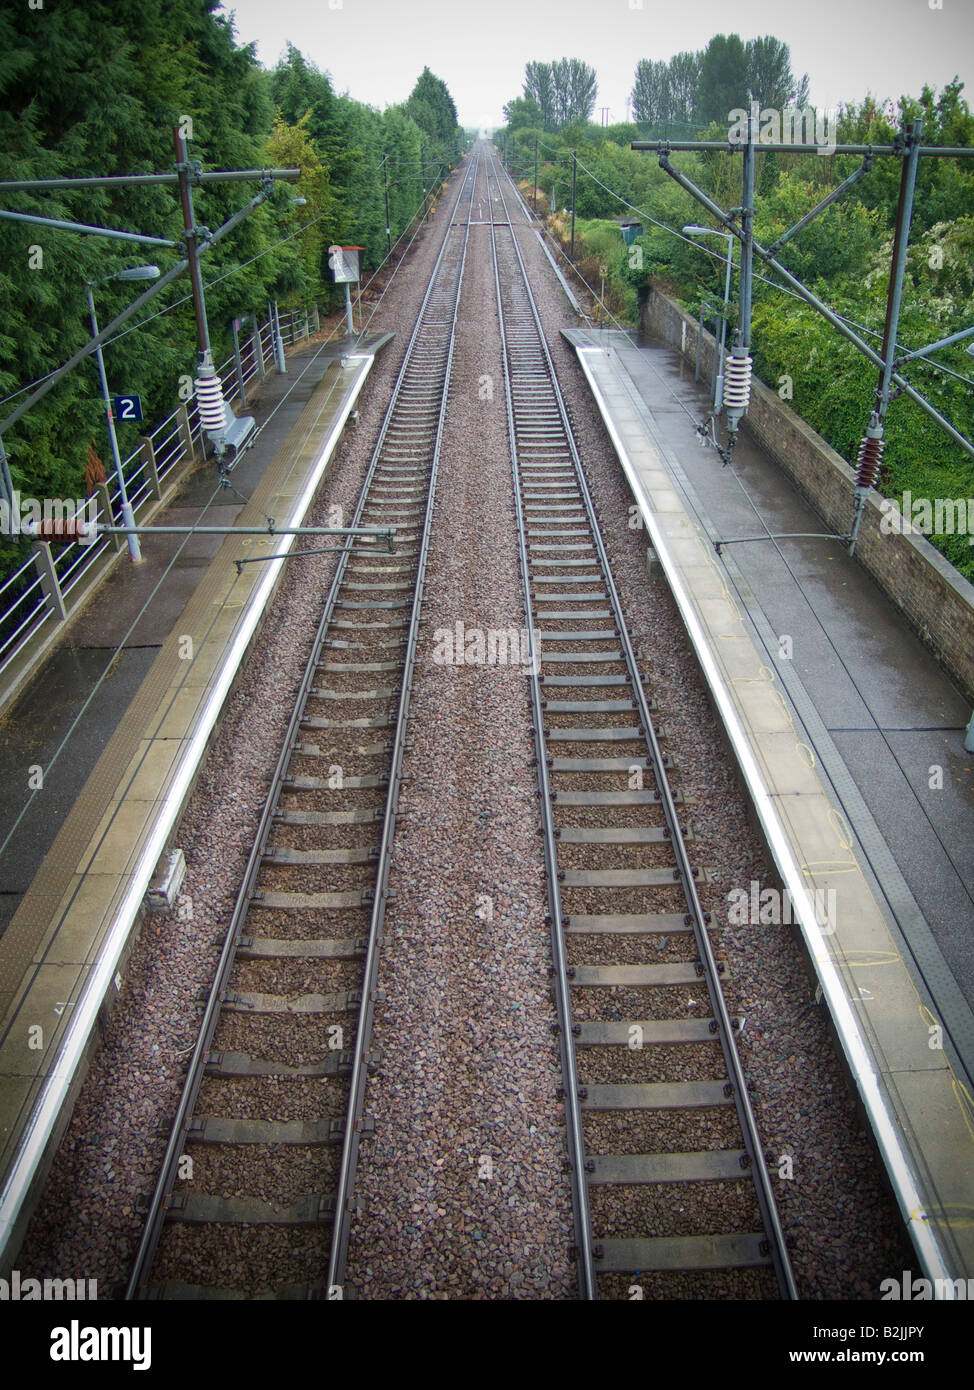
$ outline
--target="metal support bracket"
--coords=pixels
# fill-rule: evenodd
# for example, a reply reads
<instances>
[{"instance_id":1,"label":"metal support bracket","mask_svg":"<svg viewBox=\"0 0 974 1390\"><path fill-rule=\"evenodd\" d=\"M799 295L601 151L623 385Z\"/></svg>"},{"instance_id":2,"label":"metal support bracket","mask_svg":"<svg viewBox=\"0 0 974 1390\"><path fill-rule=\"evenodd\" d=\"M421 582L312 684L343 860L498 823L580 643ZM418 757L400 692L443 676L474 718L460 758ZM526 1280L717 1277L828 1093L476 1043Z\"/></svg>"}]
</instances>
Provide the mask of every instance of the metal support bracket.
<instances>
[{"instance_id":1,"label":"metal support bracket","mask_svg":"<svg viewBox=\"0 0 974 1390\"><path fill-rule=\"evenodd\" d=\"M777 540L795 538L818 538L846 542L850 541L850 536L831 533L768 533L761 535L714 539L713 543L716 553L720 556L722 547L732 544L757 541Z\"/></svg>"}]
</instances>

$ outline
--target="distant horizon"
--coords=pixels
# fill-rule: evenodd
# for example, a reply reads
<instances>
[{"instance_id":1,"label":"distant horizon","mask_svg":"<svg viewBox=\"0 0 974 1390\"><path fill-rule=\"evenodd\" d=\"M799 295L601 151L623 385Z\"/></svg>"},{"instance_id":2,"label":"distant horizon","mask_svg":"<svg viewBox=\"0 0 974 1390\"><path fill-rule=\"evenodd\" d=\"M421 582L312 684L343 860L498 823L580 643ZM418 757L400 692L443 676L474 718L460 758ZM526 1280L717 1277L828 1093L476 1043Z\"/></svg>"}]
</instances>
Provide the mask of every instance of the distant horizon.
<instances>
[{"instance_id":1,"label":"distant horizon","mask_svg":"<svg viewBox=\"0 0 974 1390\"><path fill-rule=\"evenodd\" d=\"M771 33L789 46L793 73L810 77L808 104L824 111L859 103L871 96L881 105L905 96L918 100L925 84L939 92L957 76L969 101L974 79L974 6L943 0L943 10L930 9L930 0L886 0L880 18L842 0L822 0L807 13L774 13L757 0L739 0L733 13L716 0L696 0L693 6L659 12L658 0L606 0L597 12L588 0L495 0L488 11L468 0L414 0L408 8L398 0L275 0L226 0L222 12L233 15L237 44L255 43L257 60L267 69L277 66L289 40L309 62L328 74L335 91L379 109L405 101L425 66L445 82L456 105L461 126L479 131L504 125L502 106L522 92L525 63L578 56L595 69L599 87L592 119L599 124L625 123L636 65L642 59L668 61L676 52L705 49L715 34L737 32L743 41Z\"/></svg>"}]
</instances>

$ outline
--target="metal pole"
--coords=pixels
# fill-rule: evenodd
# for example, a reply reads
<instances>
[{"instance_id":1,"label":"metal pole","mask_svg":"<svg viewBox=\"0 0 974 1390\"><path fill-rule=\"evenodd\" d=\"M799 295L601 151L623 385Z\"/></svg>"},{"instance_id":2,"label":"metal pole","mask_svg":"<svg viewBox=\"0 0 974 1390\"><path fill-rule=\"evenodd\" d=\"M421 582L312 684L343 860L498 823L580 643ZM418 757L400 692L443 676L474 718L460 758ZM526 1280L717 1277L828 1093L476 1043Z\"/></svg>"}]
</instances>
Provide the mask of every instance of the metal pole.
<instances>
[{"instance_id":1,"label":"metal pole","mask_svg":"<svg viewBox=\"0 0 974 1390\"><path fill-rule=\"evenodd\" d=\"M387 255L391 254L392 245L391 238L391 226L389 208L388 173L388 156L386 153L383 158L384 190L386 230L387 238Z\"/></svg>"},{"instance_id":2,"label":"metal pole","mask_svg":"<svg viewBox=\"0 0 974 1390\"><path fill-rule=\"evenodd\" d=\"M123 470L118 448L111 403L101 347L99 343L95 352L104 404L111 449L120 493L123 517L127 528L135 527L134 514L127 495ZM129 533L128 540L130 557L134 563L140 562L142 558L137 534ZM86 291L93 335L97 338L98 330L92 288L88 285Z\"/></svg>"},{"instance_id":3,"label":"metal pole","mask_svg":"<svg viewBox=\"0 0 974 1390\"><path fill-rule=\"evenodd\" d=\"M194 535L264 535L268 536L289 535L336 535L372 537L385 540L395 540L396 526L382 527L364 526L344 528L327 526L291 527L273 525L251 526L220 526L196 525L178 526L152 525L138 526L134 523L121 527L98 523L85 527L86 534L127 534L131 532L139 534Z\"/></svg>"},{"instance_id":4,"label":"metal pole","mask_svg":"<svg viewBox=\"0 0 974 1390\"><path fill-rule=\"evenodd\" d=\"M923 358L940 349L949 346L974 334L974 326L968 328L936 341L920 349L900 355L896 360L895 365L900 366L909 361L919 358Z\"/></svg>"},{"instance_id":5,"label":"metal pole","mask_svg":"<svg viewBox=\"0 0 974 1390\"><path fill-rule=\"evenodd\" d=\"M849 554L854 555L868 494L878 480L884 430L894 375L894 364L917 173L918 169L922 120L916 119L908 140L908 154L901 168L901 177L894 242L892 272L888 289L887 306L881 353L882 359L874 406L860 453Z\"/></svg>"},{"instance_id":6,"label":"metal pole","mask_svg":"<svg viewBox=\"0 0 974 1390\"><path fill-rule=\"evenodd\" d=\"M749 139L743 150L743 190L741 219L742 247L740 270L739 305L738 323L735 330L735 344L747 349L750 341L753 274L754 179L755 173L755 145L758 123L753 111L749 117Z\"/></svg>"},{"instance_id":7,"label":"metal pole","mask_svg":"<svg viewBox=\"0 0 974 1390\"><path fill-rule=\"evenodd\" d=\"M348 336L354 336L354 324L350 288L350 282L345 281L345 298L347 333Z\"/></svg>"},{"instance_id":8,"label":"metal pole","mask_svg":"<svg viewBox=\"0 0 974 1390\"><path fill-rule=\"evenodd\" d=\"M569 258L572 263L574 260L575 234L575 210L576 188L577 162L576 150L572 150L572 156L573 160L572 183L571 233L571 246Z\"/></svg>"},{"instance_id":9,"label":"metal pole","mask_svg":"<svg viewBox=\"0 0 974 1390\"><path fill-rule=\"evenodd\" d=\"M808 225L858 181L871 171L873 164L872 156L865 156L862 165L789 229L768 248L772 254L776 254L779 249Z\"/></svg>"},{"instance_id":10,"label":"metal pole","mask_svg":"<svg viewBox=\"0 0 974 1390\"><path fill-rule=\"evenodd\" d=\"M176 246L173 241L156 237L104 228L97 226L27 214L18 213L6 210L0 210L0 219L46 226L56 229L80 232L85 235L96 235L135 243L161 246L170 248Z\"/></svg>"},{"instance_id":11,"label":"metal pole","mask_svg":"<svg viewBox=\"0 0 974 1390\"><path fill-rule=\"evenodd\" d=\"M268 304L269 315L271 322L274 350L277 368L281 374L286 373L286 364L283 341L281 337L279 308L276 300Z\"/></svg>"},{"instance_id":12,"label":"metal pole","mask_svg":"<svg viewBox=\"0 0 974 1390\"><path fill-rule=\"evenodd\" d=\"M265 379L263 349L260 331L259 317L256 311L253 318L252 346L257 368L258 380L262 385Z\"/></svg>"},{"instance_id":13,"label":"metal pole","mask_svg":"<svg viewBox=\"0 0 974 1390\"><path fill-rule=\"evenodd\" d=\"M535 145L534 178L534 192L533 196L534 202L535 206L537 202L538 170L538 158L539 144L538 139L536 136ZM536 212L536 205L534 209Z\"/></svg>"},{"instance_id":14,"label":"metal pole","mask_svg":"<svg viewBox=\"0 0 974 1390\"><path fill-rule=\"evenodd\" d=\"M239 337L239 323L235 317L231 322L233 341L235 369L240 400L242 405L246 405L246 396Z\"/></svg>"},{"instance_id":15,"label":"metal pole","mask_svg":"<svg viewBox=\"0 0 974 1390\"><path fill-rule=\"evenodd\" d=\"M19 191L150 185L159 184L167 185L177 184L179 180L177 173L125 176L93 176L30 180L0 181L0 194ZM300 178L301 172L300 168L272 168L229 171L217 171L201 172L195 176L200 183L260 180L268 179L295 182Z\"/></svg>"},{"instance_id":16,"label":"metal pole","mask_svg":"<svg viewBox=\"0 0 974 1390\"><path fill-rule=\"evenodd\" d=\"M919 159L919 138L923 122L918 118L913 125L909 155L901 168L901 180L893 254L893 274L889 288L882 349L884 364L879 380L877 404L881 417L885 415L889 402L902 297L902 290L906 264L915 188Z\"/></svg>"},{"instance_id":17,"label":"metal pole","mask_svg":"<svg viewBox=\"0 0 974 1390\"><path fill-rule=\"evenodd\" d=\"M184 236L196 323L199 358L198 367L213 367L198 256L198 242L188 170L188 164L185 140L178 126L173 128L173 138L184 225Z\"/></svg>"},{"instance_id":18,"label":"metal pole","mask_svg":"<svg viewBox=\"0 0 974 1390\"><path fill-rule=\"evenodd\" d=\"M13 495L12 479L9 470L8 462L3 443L2 435L0 435L0 484L12 518L14 500Z\"/></svg>"},{"instance_id":19,"label":"metal pole","mask_svg":"<svg viewBox=\"0 0 974 1390\"><path fill-rule=\"evenodd\" d=\"M718 233L725 236L727 241L727 268L725 277L724 310L720 328L718 354L718 365L716 375L714 394L714 408L716 414L721 409L723 400L724 365L726 345L726 337L731 279L734 238L728 233Z\"/></svg>"},{"instance_id":20,"label":"metal pole","mask_svg":"<svg viewBox=\"0 0 974 1390\"><path fill-rule=\"evenodd\" d=\"M775 143L772 147L776 153L786 153L809 154L812 150L827 149L830 155L854 154L862 156L903 156L907 151L902 143L891 145L845 144L827 145L814 142L799 143ZM632 141L629 148L639 151L654 151L663 155L667 150L678 151L695 151L720 150L732 154L742 150L746 142L730 141L685 141L668 139L664 141ZM921 146L919 152L921 156L960 158L974 156L974 147Z\"/></svg>"}]
</instances>

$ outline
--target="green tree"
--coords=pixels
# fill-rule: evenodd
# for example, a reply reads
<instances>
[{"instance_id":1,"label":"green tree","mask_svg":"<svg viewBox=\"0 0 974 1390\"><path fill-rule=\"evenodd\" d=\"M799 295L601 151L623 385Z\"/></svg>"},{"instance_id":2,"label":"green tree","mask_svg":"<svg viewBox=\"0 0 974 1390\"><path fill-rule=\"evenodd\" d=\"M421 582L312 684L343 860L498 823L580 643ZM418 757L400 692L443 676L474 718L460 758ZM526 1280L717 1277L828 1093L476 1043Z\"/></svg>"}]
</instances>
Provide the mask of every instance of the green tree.
<instances>
[{"instance_id":1,"label":"green tree","mask_svg":"<svg viewBox=\"0 0 974 1390\"><path fill-rule=\"evenodd\" d=\"M327 267L327 247L333 243L330 236L335 216L334 203L327 174L308 132L309 110L291 126L278 113L263 151L268 167L297 167L301 169L301 178L293 189L293 196L305 198L305 206L292 208L289 220L296 226L304 223L309 229L298 242L299 252L290 277L289 293L305 303L318 297Z\"/></svg>"},{"instance_id":2,"label":"green tree","mask_svg":"<svg viewBox=\"0 0 974 1390\"><path fill-rule=\"evenodd\" d=\"M556 130L570 124L588 121L593 111L597 92L597 81L594 69L579 59L561 58L550 63L530 62L525 66L524 96L537 102L541 112L542 123L545 130Z\"/></svg>"},{"instance_id":3,"label":"green tree","mask_svg":"<svg viewBox=\"0 0 974 1390\"><path fill-rule=\"evenodd\" d=\"M713 36L703 55L697 86L694 106L696 119L704 123L715 122L726 127L730 110L748 107L748 62L745 47L738 34Z\"/></svg>"},{"instance_id":4,"label":"green tree","mask_svg":"<svg viewBox=\"0 0 974 1390\"><path fill-rule=\"evenodd\" d=\"M516 97L504 105L503 110L509 131L525 128L543 127L544 123L541 109L537 101L532 97Z\"/></svg>"},{"instance_id":5,"label":"green tree","mask_svg":"<svg viewBox=\"0 0 974 1390\"><path fill-rule=\"evenodd\" d=\"M116 0L112 3L4 7L0 25L0 178L150 172L171 169L174 158L172 127L184 117L192 119L191 156L201 157L205 167L261 167L260 149L273 117L265 82L251 50L236 47L231 28L207 0ZM89 337L84 284L148 256L116 243L26 224L5 229L0 288L0 391L9 392L48 372ZM88 443L104 449L102 413L93 362L84 362L5 436L15 484L33 495L81 496ZM195 355L191 311L181 307L124 337L124 347L107 345L105 354L110 387L140 391L150 420L172 409L177 375L193 369ZM178 238L184 224L171 189L151 186L12 195L7 203L13 210ZM231 273L207 294L214 349L226 354L230 316L252 306L263 271L272 282L284 261L264 256L277 233L266 209L205 256L206 278ZM195 195L198 222L214 228L248 195L245 186L202 186ZM96 304L103 323L133 298L132 286L108 283L96 290ZM158 309L187 292L184 282L160 294ZM123 454L135 446L133 426L119 426ZM250 276L233 274L237 265L256 257ZM42 260L30 256L30 246L40 246ZM154 257L165 268L168 252Z\"/></svg>"},{"instance_id":6,"label":"green tree","mask_svg":"<svg viewBox=\"0 0 974 1390\"><path fill-rule=\"evenodd\" d=\"M696 119L696 96L703 56L702 52L683 51L673 56L668 67L671 113L669 118L675 122L689 123Z\"/></svg>"},{"instance_id":7,"label":"green tree","mask_svg":"<svg viewBox=\"0 0 974 1390\"><path fill-rule=\"evenodd\" d=\"M769 35L748 41L745 46L746 62L746 85L761 108L771 108L780 111L789 106L803 107L807 103L809 85L807 73L798 80L792 72L789 46L773 36Z\"/></svg>"},{"instance_id":8,"label":"green tree","mask_svg":"<svg viewBox=\"0 0 974 1390\"><path fill-rule=\"evenodd\" d=\"M524 98L536 101L541 113L542 125L547 132L556 129L556 111L552 64L534 61L526 63L523 90Z\"/></svg>"},{"instance_id":9,"label":"green tree","mask_svg":"<svg viewBox=\"0 0 974 1390\"><path fill-rule=\"evenodd\" d=\"M456 147L456 138L458 131L458 119L455 106L446 84L425 67L405 104L405 114L415 121L441 149L450 158Z\"/></svg>"},{"instance_id":10,"label":"green tree","mask_svg":"<svg viewBox=\"0 0 974 1390\"><path fill-rule=\"evenodd\" d=\"M595 70L581 60L563 58L552 64L552 73L555 92L555 101L558 124L562 126L590 119L595 103L597 92L597 83Z\"/></svg>"},{"instance_id":11,"label":"green tree","mask_svg":"<svg viewBox=\"0 0 974 1390\"><path fill-rule=\"evenodd\" d=\"M636 68L630 99L635 121L648 124L661 124L671 119L671 99L668 64L662 61L640 60Z\"/></svg>"}]
</instances>

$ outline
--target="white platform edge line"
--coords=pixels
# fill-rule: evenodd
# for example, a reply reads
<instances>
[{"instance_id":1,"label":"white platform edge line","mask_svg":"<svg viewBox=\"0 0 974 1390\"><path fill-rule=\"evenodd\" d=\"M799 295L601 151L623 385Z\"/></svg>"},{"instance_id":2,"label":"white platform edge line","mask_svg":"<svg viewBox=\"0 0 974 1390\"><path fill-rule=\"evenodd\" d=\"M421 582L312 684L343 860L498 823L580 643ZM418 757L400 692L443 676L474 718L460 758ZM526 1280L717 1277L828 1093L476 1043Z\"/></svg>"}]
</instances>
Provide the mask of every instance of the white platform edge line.
<instances>
[{"instance_id":1,"label":"white platform edge line","mask_svg":"<svg viewBox=\"0 0 974 1390\"><path fill-rule=\"evenodd\" d=\"M841 1038L857 1086L885 1160L903 1214L927 1277L947 1281L952 1275L932 1228L916 1221L915 1213L925 1209L910 1156L904 1145L902 1131L890 1115L874 1067L874 1058L848 1000L843 982L833 962L783 826L760 773L723 677L716 665L694 609L653 514L645 505L639 481L587 358L607 358L602 349L575 345L578 357L641 512L733 748L784 883L789 890L806 943Z\"/></svg>"}]
</instances>

